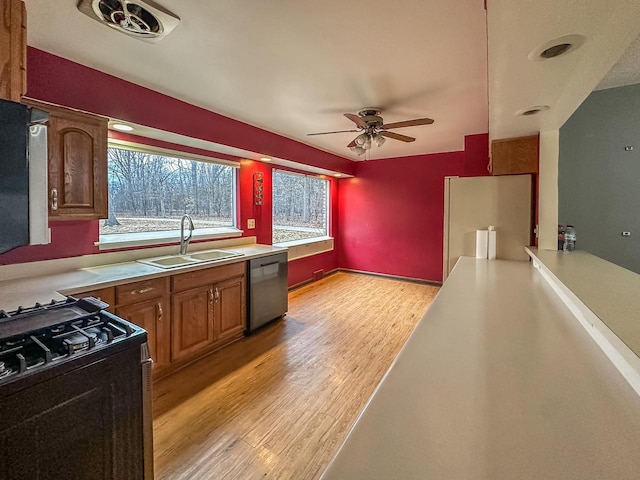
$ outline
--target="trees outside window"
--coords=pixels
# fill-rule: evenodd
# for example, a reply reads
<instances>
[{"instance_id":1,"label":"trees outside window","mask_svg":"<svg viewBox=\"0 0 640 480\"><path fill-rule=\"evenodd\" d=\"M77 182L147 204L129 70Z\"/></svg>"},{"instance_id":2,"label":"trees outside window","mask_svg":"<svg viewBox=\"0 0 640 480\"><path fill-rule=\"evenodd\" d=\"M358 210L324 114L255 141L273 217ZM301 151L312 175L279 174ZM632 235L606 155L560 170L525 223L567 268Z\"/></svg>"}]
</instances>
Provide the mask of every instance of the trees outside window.
<instances>
[{"instance_id":1,"label":"trees outside window","mask_svg":"<svg viewBox=\"0 0 640 480\"><path fill-rule=\"evenodd\" d=\"M327 180L312 176L293 173L280 170L273 170L273 244L289 241L309 239L328 236L329 188L329 184Z\"/></svg>"},{"instance_id":2,"label":"trees outside window","mask_svg":"<svg viewBox=\"0 0 640 480\"><path fill-rule=\"evenodd\" d=\"M192 216L196 228L231 227L235 225L235 168L227 165L126 149L109 147L108 152L109 218L100 224L100 234L109 234L148 232L180 229L181 215L188 214Z\"/></svg>"}]
</instances>

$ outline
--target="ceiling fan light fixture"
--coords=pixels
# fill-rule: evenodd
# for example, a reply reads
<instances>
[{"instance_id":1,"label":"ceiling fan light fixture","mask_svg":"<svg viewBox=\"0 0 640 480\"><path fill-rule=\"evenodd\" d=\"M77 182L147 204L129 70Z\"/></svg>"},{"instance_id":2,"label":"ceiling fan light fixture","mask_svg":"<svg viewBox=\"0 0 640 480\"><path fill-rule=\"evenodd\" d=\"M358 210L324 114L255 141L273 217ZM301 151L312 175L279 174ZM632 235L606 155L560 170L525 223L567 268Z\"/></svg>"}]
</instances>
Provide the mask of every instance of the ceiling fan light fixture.
<instances>
[{"instance_id":1,"label":"ceiling fan light fixture","mask_svg":"<svg viewBox=\"0 0 640 480\"><path fill-rule=\"evenodd\" d=\"M365 133L361 133L363 134L358 135L354 140L357 146L362 147L365 145L368 139L368 135Z\"/></svg>"},{"instance_id":2,"label":"ceiling fan light fixture","mask_svg":"<svg viewBox=\"0 0 640 480\"><path fill-rule=\"evenodd\" d=\"M350 148L352 152L358 154L356 155L361 155L365 153L366 151L363 147L355 145L357 146L355 146L350 147Z\"/></svg>"},{"instance_id":3,"label":"ceiling fan light fixture","mask_svg":"<svg viewBox=\"0 0 640 480\"><path fill-rule=\"evenodd\" d=\"M376 134L375 134L373 138L378 148L379 147L380 147L385 143L386 139L385 137L378 133Z\"/></svg>"}]
</instances>

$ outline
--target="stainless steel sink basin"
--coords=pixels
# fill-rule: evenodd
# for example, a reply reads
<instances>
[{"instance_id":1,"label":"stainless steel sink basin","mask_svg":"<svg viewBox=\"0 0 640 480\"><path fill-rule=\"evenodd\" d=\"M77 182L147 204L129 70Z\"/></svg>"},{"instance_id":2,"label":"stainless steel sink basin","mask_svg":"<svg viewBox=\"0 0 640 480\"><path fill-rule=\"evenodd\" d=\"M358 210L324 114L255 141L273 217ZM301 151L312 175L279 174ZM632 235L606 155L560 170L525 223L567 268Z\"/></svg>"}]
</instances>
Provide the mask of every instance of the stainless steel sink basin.
<instances>
[{"instance_id":1,"label":"stainless steel sink basin","mask_svg":"<svg viewBox=\"0 0 640 480\"><path fill-rule=\"evenodd\" d=\"M240 253L227 251L214 250L198 253L190 254L189 257L190 258L202 261L208 261L239 256L243 255Z\"/></svg>"},{"instance_id":2,"label":"stainless steel sink basin","mask_svg":"<svg viewBox=\"0 0 640 480\"><path fill-rule=\"evenodd\" d=\"M212 250L186 255L173 255L137 260L137 262L165 269L175 268L183 266L204 263L212 263L218 260L228 259L227 258L243 256L243 254L238 252L217 250Z\"/></svg>"}]
</instances>

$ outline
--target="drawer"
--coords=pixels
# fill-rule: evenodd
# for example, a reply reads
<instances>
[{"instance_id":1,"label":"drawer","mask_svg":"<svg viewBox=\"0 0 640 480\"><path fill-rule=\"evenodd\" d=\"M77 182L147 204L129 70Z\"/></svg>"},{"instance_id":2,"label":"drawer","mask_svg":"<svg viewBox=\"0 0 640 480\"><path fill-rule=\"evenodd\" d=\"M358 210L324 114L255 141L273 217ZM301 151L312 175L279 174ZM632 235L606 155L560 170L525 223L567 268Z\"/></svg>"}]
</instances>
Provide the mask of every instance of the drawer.
<instances>
[{"instance_id":1,"label":"drawer","mask_svg":"<svg viewBox=\"0 0 640 480\"><path fill-rule=\"evenodd\" d=\"M172 292L184 291L195 287L212 284L222 280L236 276L244 275L246 267L244 261L232 264L174 275L171 278L171 288Z\"/></svg>"},{"instance_id":2,"label":"drawer","mask_svg":"<svg viewBox=\"0 0 640 480\"><path fill-rule=\"evenodd\" d=\"M159 278L157 279L149 280L121 285L116 287L116 303L120 306L143 301L164 296L166 289L165 287L167 279L165 278Z\"/></svg>"}]
</instances>

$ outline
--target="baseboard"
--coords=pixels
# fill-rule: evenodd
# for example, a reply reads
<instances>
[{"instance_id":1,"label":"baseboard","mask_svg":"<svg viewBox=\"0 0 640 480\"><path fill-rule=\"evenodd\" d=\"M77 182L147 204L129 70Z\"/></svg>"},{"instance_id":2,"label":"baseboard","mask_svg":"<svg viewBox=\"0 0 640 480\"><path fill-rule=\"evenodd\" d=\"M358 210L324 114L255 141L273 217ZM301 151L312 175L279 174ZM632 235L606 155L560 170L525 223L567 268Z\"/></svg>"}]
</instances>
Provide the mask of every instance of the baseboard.
<instances>
[{"instance_id":1,"label":"baseboard","mask_svg":"<svg viewBox=\"0 0 640 480\"><path fill-rule=\"evenodd\" d=\"M442 282L420 279L409 277L378 273L351 269L340 268L338 271L373 276L386 278L403 281L428 285L437 286L442 286Z\"/></svg>"},{"instance_id":2,"label":"baseboard","mask_svg":"<svg viewBox=\"0 0 640 480\"><path fill-rule=\"evenodd\" d=\"M288 287L288 291L290 292L297 289L320 280L315 280L312 278L310 278L305 280L294 285ZM340 269L333 269L323 275L323 279L340 271Z\"/></svg>"},{"instance_id":3,"label":"baseboard","mask_svg":"<svg viewBox=\"0 0 640 480\"><path fill-rule=\"evenodd\" d=\"M329 276L339 272L351 273L355 274L372 276L386 278L394 280L409 282L440 287L442 286L442 282L419 279L408 277L364 271L341 268L336 268L324 274L323 278L327 278ZM310 278L287 288L290 292L315 282L316 281Z\"/></svg>"}]
</instances>

